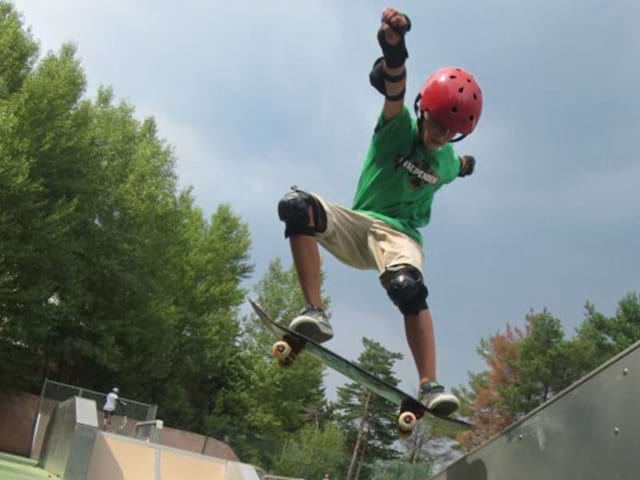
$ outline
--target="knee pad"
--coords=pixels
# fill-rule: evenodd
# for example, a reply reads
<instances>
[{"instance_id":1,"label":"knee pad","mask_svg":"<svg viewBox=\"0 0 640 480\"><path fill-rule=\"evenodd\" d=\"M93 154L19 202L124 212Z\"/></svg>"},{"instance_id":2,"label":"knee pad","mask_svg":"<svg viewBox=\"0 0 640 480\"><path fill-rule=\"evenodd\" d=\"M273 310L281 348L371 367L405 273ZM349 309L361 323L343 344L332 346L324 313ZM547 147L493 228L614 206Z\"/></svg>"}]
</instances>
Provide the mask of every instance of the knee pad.
<instances>
[{"instance_id":1,"label":"knee pad","mask_svg":"<svg viewBox=\"0 0 640 480\"><path fill-rule=\"evenodd\" d=\"M429 309L426 300L428 294L428 289L424 283L422 273L411 265L399 265L388 268L381 276L381 282L391 300L400 310L404 315L417 314L420 310Z\"/></svg>"},{"instance_id":2,"label":"knee pad","mask_svg":"<svg viewBox=\"0 0 640 480\"><path fill-rule=\"evenodd\" d=\"M327 218L326 213L320 202L311 195L294 187L280 201L278 205L278 212L280 220L285 222L285 239L295 235L308 235L313 236L326 230L327 222ZM309 226L309 207L311 207L314 226Z\"/></svg>"}]
</instances>

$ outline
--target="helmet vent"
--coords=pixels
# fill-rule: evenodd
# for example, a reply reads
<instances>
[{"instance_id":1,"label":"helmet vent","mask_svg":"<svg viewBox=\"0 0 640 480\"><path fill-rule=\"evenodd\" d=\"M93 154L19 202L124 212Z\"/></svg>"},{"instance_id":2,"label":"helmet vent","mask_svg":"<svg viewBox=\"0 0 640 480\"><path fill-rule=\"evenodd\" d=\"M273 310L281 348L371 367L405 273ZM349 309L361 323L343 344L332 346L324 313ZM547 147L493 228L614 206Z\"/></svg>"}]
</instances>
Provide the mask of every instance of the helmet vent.
<instances>
[{"instance_id":1,"label":"helmet vent","mask_svg":"<svg viewBox=\"0 0 640 480\"><path fill-rule=\"evenodd\" d=\"M473 95L474 100L477 100L477 96L475 92Z\"/></svg>"},{"instance_id":2,"label":"helmet vent","mask_svg":"<svg viewBox=\"0 0 640 480\"><path fill-rule=\"evenodd\" d=\"M469 117L469 121L473 122L474 118L474 115L470 115Z\"/></svg>"},{"instance_id":3,"label":"helmet vent","mask_svg":"<svg viewBox=\"0 0 640 480\"><path fill-rule=\"evenodd\" d=\"M455 107L451 107L453 108L451 109L453 113L457 113L458 110L457 107L453 106Z\"/></svg>"},{"instance_id":4,"label":"helmet vent","mask_svg":"<svg viewBox=\"0 0 640 480\"><path fill-rule=\"evenodd\" d=\"M451 79L455 79L458 77L455 75L450 75L449 78Z\"/></svg>"},{"instance_id":5,"label":"helmet vent","mask_svg":"<svg viewBox=\"0 0 640 480\"><path fill-rule=\"evenodd\" d=\"M464 87L460 87L458 90L459 93L463 93L464 89Z\"/></svg>"}]
</instances>

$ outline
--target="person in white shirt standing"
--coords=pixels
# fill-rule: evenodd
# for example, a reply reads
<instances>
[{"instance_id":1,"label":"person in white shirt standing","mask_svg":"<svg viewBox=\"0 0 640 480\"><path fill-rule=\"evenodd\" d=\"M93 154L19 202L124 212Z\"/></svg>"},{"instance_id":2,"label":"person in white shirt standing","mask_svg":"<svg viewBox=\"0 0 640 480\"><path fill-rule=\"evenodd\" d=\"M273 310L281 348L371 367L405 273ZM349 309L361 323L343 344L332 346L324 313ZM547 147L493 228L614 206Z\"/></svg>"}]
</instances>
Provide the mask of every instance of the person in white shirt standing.
<instances>
[{"instance_id":1,"label":"person in white shirt standing","mask_svg":"<svg viewBox=\"0 0 640 480\"><path fill-rule=\"evenodd\" d=\"M111 425L110 421L112 416L117 408L117 403L119 402L126 406L126 403L119 399L119 389L116 387L114 387L111 392L107 395L106 400L103 406L103 430L107 431L106 430L107 425Z\"/></svg>"}]
</instances>

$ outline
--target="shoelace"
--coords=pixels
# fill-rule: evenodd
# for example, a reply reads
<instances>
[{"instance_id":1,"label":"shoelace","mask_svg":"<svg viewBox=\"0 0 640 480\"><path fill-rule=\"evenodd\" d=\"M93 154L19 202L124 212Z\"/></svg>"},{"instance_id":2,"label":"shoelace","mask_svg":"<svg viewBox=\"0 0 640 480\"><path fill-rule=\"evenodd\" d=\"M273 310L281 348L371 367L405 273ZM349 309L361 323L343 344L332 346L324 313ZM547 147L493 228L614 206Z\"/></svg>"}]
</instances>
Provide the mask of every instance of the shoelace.
<instances>
[{"instance_id":1,"label":"shoelace","mask_svg":"<svg viewBox=\"0 0 640 480\"><path fill-rule=\"evenodd\" d=\"M427 382L429 383L422 384L420 388L421 388L422 392L426 395L434 393L441 393L445 390L443 386L435 382Z\"/></svg>"}]
</instances>

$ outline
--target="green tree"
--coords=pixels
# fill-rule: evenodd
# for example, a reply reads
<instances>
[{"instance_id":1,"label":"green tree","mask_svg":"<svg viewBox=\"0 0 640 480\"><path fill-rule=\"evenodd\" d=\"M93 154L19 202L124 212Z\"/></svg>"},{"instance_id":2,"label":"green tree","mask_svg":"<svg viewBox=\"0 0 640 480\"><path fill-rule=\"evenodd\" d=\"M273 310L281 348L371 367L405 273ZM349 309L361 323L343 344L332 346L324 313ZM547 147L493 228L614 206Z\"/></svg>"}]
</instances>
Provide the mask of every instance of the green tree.
<instances>
[{"instance_id":1,"label":"green tree","mask_svg":"<svg viewBox=\"0 0 640 480\"><path fill-rule=\"evenodd\" d=\"M538 313L531 311L527 316L524 330L514 329L508 324L503 333L499 333L487 340L481 339L478 351L487 363L488 370L477 374L470 374L469 389L460 389L464 404L471 408L471 419L476 428L461 434L458 439L467 451L488 440L510 424L548 400L575 380L575 360L572 356L573 350L570 343L564 339L564 331L560 320L552 316L546 309Z\"/></svg>"},{"instance_id":2,"label":"green tree","mask_svg":"<svg viewBox=\"0 0 640 480\"><path fill-rule=\"evenodd\" d=\"M37 58L38 46L30 34L24 30L21 17L14 9L12 4L3 0L0 4L0 50L3 60L0 66L0 99L4 100L20 89L25 79L30 73Z\"/></svg>"},{"instance_id":3,"label":"green tree","mask_svg":"<svg viewBox=\"0 0 640 480\"><path fill-rule=\"evenodd\" d=\"M253 271L248 256L250 241L247 228L226 204L219 207L208 223L194 206L190 190L178 191L172 147L159 138L154 119L136 120L134 107L126 102L115 103L111 88L99 88L95 101L84 99L85 77L72 45L67 45L38 61L36 44L9 3L0 1L0 179L0 361L0 389L29 389L36 392L46 376L100 390L118 384L126 395L161 404L161 414L174 426L207 432L210 412L233 401L237 386L245 384L237 309L246 294L239 284Z\"/></svg>"},{"instance_id":4,"label":"green tree","mask_svg":"<svg viewBox=\"0 0 640 480\"><path fill-rule=\"evenodd\" d=\"M552 316L546 309L539 313L531 312L527 315L526 333L519 345L519 358L518 362L519 380L516 390L517 399L511 413L515 416L522 416L548 400L554 395L566 387L573 381L569 345L564 339L564 331L560 320Z\"/></svg>"},{"instance_id":5,"label":"green tree","mask_svg":"<svg viewBox=\"0 0 640 480\"><path fill-rule=\"evenodd\" d=\"M634 291L626 295L619 301L615 316L608 317L597 311L593 304L587 301L585 319L578 329L575 339L571 346L575 363L576 377L584 375L608 360L615 355L640 340L640 295Z\"/></svg>"},{"instance_id":6,"label":"green tree","mask_svg":"<svg viewBox=\"0 0 640 480\"><path fill-rule=\"evenodd\" d=\"M474 429L461 433L458 439L467 451L483 443L507 426L513 421L515 406L518 400L517 393L517 386L519 382L519 375L518 364L520 351L518 347L525 333L508 325L503 333L499 332L488 339L482 338L479 343L477 350L487 365L488 369L476 374L470 372L469 389L463 388L460 391L464 404L469 405L471 412L470 421L475 425Z\"/></svg>"},{"instance_id":7,"label":"green tree","mask_svg":"<svg viewBox=\"0 0 640 480\"><path fill-rule=\"evenodd\" d=\"M22 26L21 19L6 2L0 2L0 55L3 59L0 82L0 232L0 313L2 342L16 351L28 352L28 362L18 364L22 368L14 373L15 382L3 383L2 388L33 388L33 379L46 375L50 365L62 363L70 350L63 345L73 342L69 334L82 334L87 326L71 319L77 317L82 301L69 301L81 285L81 256L85 251L83 243L75 233L86 225L85 207L96 192L95 164L91 162L91 138L89 126L90 104L80 101L85 87L84 76L74 55L76 51L69 45L63 46L58 55L48 54L36 67L37 51L34 41Z\"/></svg>"},{"instance_id":8,"label":"green tree","mask_svg":"<svg viewBox=\"0 0 640 480\"><path fill-rule=\"evenodd\" d=\"M234 397L242 385L246 374L240 342L241 329L236 311L244 299L245 291L240 284L254 270L248 256L250 241L248 227L233 213L228 205L221 205L207 223L198 210L191 210L190 215L185 215L185 235L189 239L188 248L174 254L181 268L176 268L172 292L167 292L170 345L157 368L163 373L159 386L159 398L167 397L168 402L163 402L162 413L165 418L193 431L214 435L210 425L211 412L225 416L224 406L235 401Z\"/></svg>"},{"instance_id":9,"label":"green tree","mask_svg":"<svg viewBox=\"0 0 640 480\"><path fill-rule=\"evenodd\" d=\"M375 460L396 458L399 452L392 446L397 438L396 428L398 411L396 406L376 395L358 383L350 383L338 389L338 399L334 407L337 420L345 431L350 461L344 476L347 480L356 480L360 478L369 478L368 465ZM396 386L400 383L393 373L394 362L402 358L401 354L388 351L379 343L363 337L362 341L364 349L358 359L358 365L390 384Z\"/></svg>"},{"instance_id":10,"label":"green tree","mask_svg":"<svg viewBox=\"0 0 640 480\"><path fill-rule=\"evenodd\" d=\"M211 419L212 430L221 438L227 436L232 446L247 461L260 465L266 470L272 470L281 451L281 446L289 436L309 424L321 429L326 418L326 403L323 381L324 364L308 355L302 354L290 368L281 368L271 354L271 348L276 339L265 329L252 312L245 320L242 338L243 360L247 373L239 387L234 397L235 401L216 411L218 415ZM276 321L287 325L304 304L294 268L284 269L280 260L276 259L271 262L267 271L255 288L257 300ZM241 424L237 418L245 418ZM325 297L325 305L330 302Z\"/></svg>"},{"instance_id":11,"label":"green tree","mask_svg":"<svg viewBox=\"0 0 640 480\"><path fill-rule=\"evenodd\" d=\"M329 474L330 478L338 477L344 458L345 439L342 432L335 424L327 423L323 428L313 425L307 425L286 440L280 457L274 467L274 471L281 475L301 478L318 479L323 478L325 474Z\"/></svg>"},{"instance_id":12,"label":"green tree","mask_svg":"<svg viewBox=\"0 0 640 480\"><path fill-rule=\"evenodd\" d=\"M412 463L400 460L386 460L382 461L378 460L372 466L372 474L369 480L418 480L427 479L432 476L432 470L429 464L425 463Z\"/></svg>"}]
</instances>

